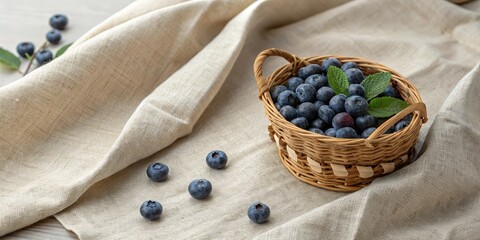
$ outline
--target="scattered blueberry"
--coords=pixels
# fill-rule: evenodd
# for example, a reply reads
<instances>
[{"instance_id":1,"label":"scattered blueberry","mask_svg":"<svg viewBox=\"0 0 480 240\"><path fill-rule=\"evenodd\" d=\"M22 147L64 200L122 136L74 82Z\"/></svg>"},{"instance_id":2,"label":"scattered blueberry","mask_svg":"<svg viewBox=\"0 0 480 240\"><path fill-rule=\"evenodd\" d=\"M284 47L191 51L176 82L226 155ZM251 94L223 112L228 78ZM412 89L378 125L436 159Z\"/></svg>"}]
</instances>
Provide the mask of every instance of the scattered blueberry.
<instances>
[{"instance_id":1,"label":"scattered blueberry","mask_svg":"<svg viewBox=\"0 0 480 240\"><path fill-rule=\"evenodd\" d=\"M356 138L358 137L356 132L353 128L349 127L343 127L345 128L341 128L336 131L336 137L339 138Z\"/></svg>"},{"instance_id":2,"label":"scattered blueberry","mask_svg":"<svg viewBox=\"0 0 480 240\"><path fill-rule=\"evenodd\" d=\"M327 77L323 75L319 74L315 74L313 75L312 75L307 78L306 77L305 83L314 86L317 90L322 87L327 86L328 82Z\"/></svg>"},{"instance_id":3,"label":"scattered blueberry","mask_svg":"<svg viewBox=\"0 0 480 240\"><path fill-rule=\"evenodd\" d=\"M318 118L314 120L310 123L310 127L314 128L325 129L328 127L328 124L323 121L322 119Z\"/></svg>"},{"instance_id":4,"label":"scattered blueberry","mask_svg":"<svg viewBox=\"0 0 480 240\"><path fill-rule=\"evenodd\" d=\"M220 150L216 150L209 152L206 158L207 165L211 168L216 169L221 169L225 167L227 163L228 159L226 153Z\"/></svg>"},{"instance_id":5,"label":"scattered blueberry","mask_svg":"<svg viewBox=\"0 0 480 240\"><path fill-rule=\"evenodd\" d=\"M151 200L148 200L143 203L140 208L140 212L143 217L151 221L155 220L159 218L163 211L163 207L162 206L159 202Z\"/></svg>"},{"instance_id":6,"label":"scattered blueberry","mask_svg":"<svg viewBox=\"0 0 480 240\"><path fill-rule=\"evenodd\" d=\"M33 56L35 47L34 46L31 42L22 42L18 44L16 49L18 53L21 57L26 58L28 54L28 56Z\"/></svg>"},{"instance_id":7,"label":"scattered blueberry","mask_svg":"<svg viewBox=\"0 0 480 240\"><path fill-rule=\"evenodd\" d=\"M307 79L310 76L315 74L319 74L322 73L322 69L320 65L316 64L312 64L308 65L299 69L298 74L299 77L303 79Z\"/></svg>"},{"instance_id":8,"label":"scattered blueberry","mask_svg":"<svg viewBox=\"0 0 480 240\"><path fill-rule=\"evenodd\" d=\"M344 94L341 94L333 96L329 102L330 109L331 107L336 113L345 112L345 105L346 97Z\"/></svg>"},{"instance_id":9,"label":"scattered blueberry","mask_svg":"<svg viewBox=\"0 0 480 240\"><path fill-rule=\"evenodd\" d=\"M327 73L330 66L335 66L339 68L340 68L342 64L341 63L338 59L334 58L329 58L325 60L324 60L322 64L323 72Z\"/></svg>"},{"instance_id":10,"label":"scattered blueberry","mask_svg":"<svg viewBox=\"0 0 480 240\"><path fill-rule=\"evenodd\" d=\"M357 95L363 97L365 96L365 91L364 87L360 84L350 84L348 88L348 92L350 96Z\"/></svg>"},{"instance_id":11,"label":"scattered blueberry","mask_svg":"<svg viewBox=\"0 0 480 240\"><path fill-rule=\"evenodd\" d=\"M304 80L302 78L296 77L292 77L287 80L287 88L292 91L295 92L297 87L302 84L304 84Z\"/></svg>"},{"instance_id":12,"label":"scattered blueberry","mask_svg":"<svg viewBox=\"0 0 480 240\"><path fill-rule=\"evenodd\" d=\"M322 105L326 105L325 104L323 101L318 100L314 102L314 106L315 106L317 110L318 112L318 110Z\"/></svg>"},{"instance_id":13,"label":"scattered blueberry","mask_svg":"<svg viewBox=\"0 0 480 240\"><path fill-rule=\"evenodd\" d=\"M296 92L297 99L298 99L300 103L309 102L311 102L315 100L316 96L316 91L315 87L309 84L302 84L297 87Z\"/></svg>"},{"instance_id":14,"label":"scattered blueberry","mask_svg":"<svg viewBox=\"0 0 480 240\"><path fill-rule=\"evenodd\" d=\"M381 96L385 96L389 97L398 98L398 93L396 89L390 85L389 85L382 94L379 95Z\"/></svg>"},{"instance_id":15,"label":"scattered blueberry","mask_svg":"<svg viewBox=\"0 0 480 240\"><path fill-rule=\"evenodd\" d=\"M360 116L355 119L355 124L360 133L361 132L368 128L373 127L375 127L376 123L376 119L371 115L367 114L367 115Z\"/></svg>"},{"instance_id":16,"label":"scattered blueberry","mask_svg":"<svg viewBox=\"0 0 480 240\"><path fill-rule=\"evenodd\" d=\"M318 110L315 107L311 102L304 102L297 106L298 112L298 116L306 118L308 121L312 121L317 118L318 114Z\"/></svg>"},{"instance_id":17,"label":"scattered blueberry","mask_svg":"<svg viewBox=\"0 0 480 240\"><path fill-rule=\"evenodd\" d=\"M194 180L189 184L188 189L188 191L193 198L198 199L203 199L207 198L210 194L212 190L212 186L210 182L208 180L204 179L196 179L198 180Z\"/></svg>"},{"instance_id":18,"label":"scattered blueberry","mask_svg":"<svg viewBox=\"0 0 480 240\"><path fill-rule=\"evenodd\" d=\"M325 123L330 125L331 124L333 119L335 115L335 111L332 109L327 105L324 105L319 108L318 115Z\"/></svg>"},{"instance_id":19,"label":"scattered blueberry","mask_svg":"<svg viewBox=\"0 0 480 240\"><path fill-rule=\"evenodd\" d=\"M341 67L341 70L345 71L344 72L349 69L352 68L359 68L358 64L354 62L348 62L344 63Z\"/></svg>"},{"instance_id":20,"label":"scattered blueberry","mask_svg":"<svg viewBox=\"0 0 480 240\"><path fill-rule=\"evenodd\" d=\"M317 133L318 134L324 135L325 134L321 129L317 128L311 128L309 129L308 130L308 131Z\"/></svg>"},{"instance_id":21,"label":"scattered blueberry","mask_svg":"<svg viewBox=\"0 0 480 240\"><path fill-rule=\"evenodd\" d=\"M330 128L326 130L325 133L326 136L335 137L336 137L336 129L332 128Z\"/></svg>"},{"instance_id":22,"label":"scattered blueberry","mask_svg":"<svg viewBox=\"0 0 480 240\"><path fill-rule=\"evenodd\" d=\"M316 93L316 95L317 99L326 103L328 103L333 96L335 96L335 93L332 88L328 87L321 87Z\"/></svg>"},{"instance_id":23,"label":"scattered blueberry","mask_svg":"<svg viewBox=\"0 0 480 240\"><path fill-rule=\"evenodd\" d=\"M395 132L399 131L408 126L409 122L405 120L403 120L399 121L399 122L395 124L395 130L394 130Z\"/></svg>"},{"instance_id":24,"label":"scattered blueberry","mask_svg":"<svg viewBox=\"0 0 480 240\"><path fill-rule=\"evenodd\" d=\"M300 128L304 129L308 129L307 128L309 124L306 118L304 117L298 117L296 118L292 120L291 119L291 123L295 125Z\"/></svg>"},{"instance_id":25,"label":"scattered blueberry","mask_svg":"<svg viewBox=\"0 0 480 240\"><path fill-rule=\"evenodd\" d=\"M354 95L356 96L351 96L346 99L345 104L345 109L352 117L356 117L367 114L368 109L368 102L363 97Z\"/></svg>"},{"instance_id":26,"label":"scattered blueberry","mask_svg":"<svg viewBox=\"0 0 480 240\"><path fill-rule=\"evenodd\" d=\"M368 138L376 129L375 127L371 127L366 129L362 132L361 137L362 138Z\"/></svg>"},{"instance_id":27,"label":"scattered blueberry","mask_svg":"<svg viewBox=\"0 0 480 240\"><path fill-rule=\"evenodd\" d=\"M38 64L41 65L42 65L49 62L53 59L53 55L51 51L47 49L44 49L36 54L36 59Z\"/></svg>"},{"instance_id":28,"label":"scattered blueberry","mask_svg":"<svg viewBox=\"0 0 480 240\"><path fill-rule=\"evenodd\" d=\"M61 35L60 31L54 29L46 33L46 39L52 44L57 44L59 43L61 39Z\"/></svg>"},{"instance_id":29,"label":"scattered blueberry","mask_svg":"<svg viewBox=\"0 0 480 240\"><path fill-rule=\"evenodd\" d=\"M169 169L167 165L157 162L155 163L153 163L148 166L146 172L148 177L153 181L158 182L163 181L167 178L169 171Z\"/></svg>"},{"instance_id":30,"label":"scattered blueberry","mask_svg":"<svg viewBox=\"0 0 480 240\"><path fill-rule=\"evenodd\" d=\"M338 130L338 129L346 127L352 127L354 126L354 122L353 118L349 114L345 112L341 112L341 113L336 114L332 121L332 124L334 128Z\"/></svg>"},{"instance_id":31,"label":"scattered blueberry","mask_svg":"<svg viewBox=\"0 0 480 240\"><path fill-rule=\"evenodd\" d=\"M291 121L293 119L298 117L297 112L297 111L294 107L287 105L280 109L280 113L287 121Z\"/></svg>"},{"instance_id":32,"label":"scattered blueberry","mask_svg":"<svg viewBox=\"0 0 480 240\"><path fill-rule=\"evenodd\" d=\"M66 26L68 23L68 19L65 15L61 14L56 14L52 16L49 21L50 26L54 28L54 29L63 30L64 30Z\"/></svg>"},{"instance_id":33,"label":"scattered blueberry","mask_svg":"<svg viewBox=\"0 0 480 240\"><path fill-rule=\"evenodd\" d=\"M278 100L277 101L280 105L282 107L288 105L292 106L296 106L298 101L296 95L293 91L289 90L285 90L278 96Z\"/></svg>"},{"instance_id":34,"label":"scattered blueberry","mask_svg":"<svg viewBox=\"0 0 480 240\"><path fill-rule=\"evenodd\" d=\"M260 202L256 202L249 206L247 213L250 220L258 224L259 224L263 223L267 221L270 215L270 208L265 204Z\"/></svg>"},{"instance_id":35,"label":"scattered blueberry","mask_svg":"<svg viewBox=\"0 0 480 240\"><path fill-rule=\"evenodd\" d=\"M277 85L273 87L272 88L270 91L271 96L273 101L276 102L280 93L288 89L286 86L282 85Z\"/></svg>"},{"instance_id":36,"label":"scattered blueberry","mask_svg":"<svg viewBox=\"0 0 480 240\"><path fill-rule=\"evenodd\" d=\"M351 68L345 71L346 76L347 74L348 81L352 84L360 84L364 79L365 78L363 74L359 69L355 68Z\"/></svg>"}]
</instances>

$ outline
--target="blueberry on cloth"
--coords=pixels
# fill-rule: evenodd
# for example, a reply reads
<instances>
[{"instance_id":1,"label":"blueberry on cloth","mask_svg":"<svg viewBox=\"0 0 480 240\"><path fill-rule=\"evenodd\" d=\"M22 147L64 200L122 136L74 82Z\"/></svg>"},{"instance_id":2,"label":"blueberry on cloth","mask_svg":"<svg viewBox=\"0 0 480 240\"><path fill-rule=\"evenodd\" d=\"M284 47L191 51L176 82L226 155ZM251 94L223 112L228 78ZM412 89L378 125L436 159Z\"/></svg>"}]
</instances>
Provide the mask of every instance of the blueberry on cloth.
<instances>
[{"instance_id":1,"label":"blueberry on cloth","mask_svg":"<svg viewBox=\"0 0 480 240\"><path fill-rule=\"evenodd\" d=\"M267 221L270 215L270 208L265 204L260 202L256 202L249 206L247 213L248 215L249 219L255 223L259 224L263 223Z\"/></svg>"},{"instance_id":2,"label":"blueberry on cloth","mask_svg":"<svg viewBox=\"0 0 480 240\"><path fill-rule=\"evenodd\" d=\"M212 168L215 169L221 169L225 167L227 163L228 159L226 153L220 150L215 150L213 151L209 152L206 158L207 165Z\"/></svg>"}]
</instances>

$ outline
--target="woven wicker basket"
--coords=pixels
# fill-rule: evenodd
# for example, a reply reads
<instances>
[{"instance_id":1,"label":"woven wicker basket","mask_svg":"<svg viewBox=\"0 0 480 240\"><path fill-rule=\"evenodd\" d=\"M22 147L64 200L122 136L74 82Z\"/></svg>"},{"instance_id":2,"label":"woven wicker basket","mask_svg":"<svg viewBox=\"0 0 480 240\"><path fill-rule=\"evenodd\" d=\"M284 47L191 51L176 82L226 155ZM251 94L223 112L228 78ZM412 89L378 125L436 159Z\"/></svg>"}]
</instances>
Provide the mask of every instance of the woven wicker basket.
<instances>
[{"instance_id":1,"label":"woven wicker basket","mask_svg":"<svg viewBox=\"0 0 480 240\"><path fill-rule=\"evenodd\" d=\"M415 152L414 146L417 141L422 123L427 121L426 107L415 87L401 75L389 68L362 58L341 56L320 56L301 58L279 49L267 49L258 55L254 64L254 72L259 91L259 97L263 103L266 114L270 122L268 128L271 139L276 142L282 162L285 166L295 177L309 184L330 190L348 192L358 190L368 185L376 178L392 172L408 162ZM272 87L283 83L303 66L314 63L321 64L323 60L330 57L334 57L343 62L353 61L357 63L365 75L378 72L390 72L392 76L391 83L398 91L402 98L411 105L385 122L367 139L344 139L325 136L302 129L285 120L275 107L269 91ZM289 63L277 69L267 78L263 78L263 63L269 56L277 56L285 58ZM409 113L413 113L412 121L407 127L400 131L390 134L382 134Z\"/></svg>"}]
</instances>

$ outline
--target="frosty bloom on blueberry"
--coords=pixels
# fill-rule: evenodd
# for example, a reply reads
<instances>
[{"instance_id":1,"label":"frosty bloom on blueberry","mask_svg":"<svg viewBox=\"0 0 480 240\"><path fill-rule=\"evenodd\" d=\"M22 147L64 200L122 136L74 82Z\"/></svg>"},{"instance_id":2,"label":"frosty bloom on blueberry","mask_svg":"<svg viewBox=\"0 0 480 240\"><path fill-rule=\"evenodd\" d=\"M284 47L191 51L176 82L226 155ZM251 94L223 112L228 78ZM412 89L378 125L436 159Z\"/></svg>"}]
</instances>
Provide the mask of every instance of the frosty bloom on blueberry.
<instances>
[{"instance_id":1,"label":"frosty bloom on blueberry","mask_svg":"<svg viewBox=\"0 0 480 240\"><path fill-rule=\"evenodd\" d=\"M203 199L207 198L210 194L212 190L212 185L208 180L204 179L198 179L191 182L188 187L188 191L193 198L198 199Z\"/></svg>"},{"instance_id":2,"label":"frosty bloom on blueberry","mask_svg":"<svg viewBox=\"0 0 480 240\"><path fill-rule=\"evenodd\" d=\"M158 182L166 180L169 170L168 166L164 164L156 162L157 163L153 163L148 166L146 172L148 177L153 181Z\"/></svg>"},{"instance_id":3,"label":"frosty bloom on blueberry","mask_svg":"<svg viewBox=\"0 0 480 240\"><path fill-rule=\"evenodd\" d=\"M207 155L206 160L208 166L214 169L221 169L225 167L227 163L228 159L226 153L222 151L218 150L213 150L215 151L212 151Z\"/></svg>"},{"instance_id":4,"label":"frosty bloom on blueberry","mask_svg":"<svg viewBox=\"0 0 480 240\"><path fill-rule=\"evenodd\" d=\"M155 220L159 218L163 211L163 207L162 206L159 202L151 200L148 200L143 203L140 208L140 212L143 217L151 221Z\"/></svg>"},{"instance_id":5,"label":"frosty bloom on blueberry","mask_svg":"<svg viewBox=\"0 0 480 240\"><path fill-rule=\"evenodd\" d=\"M259 202L254 202L248 209L247 214L251 221L255 223L259 224L263 223L267 221L270 215L270 209L266 204Z\"/></svg>"}]
</instances>

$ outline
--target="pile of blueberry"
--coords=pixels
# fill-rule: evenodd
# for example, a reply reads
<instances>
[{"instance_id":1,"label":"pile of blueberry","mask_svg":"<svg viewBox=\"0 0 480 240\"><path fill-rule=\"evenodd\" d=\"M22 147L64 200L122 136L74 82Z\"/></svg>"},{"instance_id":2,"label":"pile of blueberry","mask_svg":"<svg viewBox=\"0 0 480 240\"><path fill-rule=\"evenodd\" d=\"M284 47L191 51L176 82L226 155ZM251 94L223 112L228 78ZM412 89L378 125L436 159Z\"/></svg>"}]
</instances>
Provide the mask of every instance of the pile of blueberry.
<instances>
[{"instance_id":1,"label":"pile of blueberry","mask_svg":"<svg viewBox=\"0 0 480 240\"><path fill-rule=\"evenodd\" d=\"M60 31L65 29L68 23L68 19L65 15L61 14L55 14L50 18L49 23L53 29L46 34L46 40L51 44L55 45L59 43L62 37ZM16 50L21 57L25 58L34 56L35 46L30 42L22 42L17 45ZM53 55L51 51L44 48L35 54L35 58L38 64L41 65L47 63L53 59Z\"/></svg>"},{"instance_id":2,"label":"pile of blueberry","mask_svg":"<svg viewBox=\"0 0 480 240\"><path fill-rule=\"evenodd\" d=\"M317 64L311 64L301 68L295 76L289 78L284 85L278 85L271 88L270 93L277 109L285 119L300 128L331 137L344 138L367 138L379 126L389 118L383 118L375 117L369 114L369 103L365 97L365 89L362 83L366 77L355 62L347 62L343 64L336 58L329 58L323 61L321 65ZM337 68L340 73L346 75L348 82L345 91L348 89L348 94L336 94L330 85L331 81L330 76L328 73L330 68ZM410 115L399 122L385 133L390 133L400 130L407 126L411 120L412 115ZM378 97L387 97L400 98L396 89L389 84L386 88Z\"/></svg>"},{"instance_id":3,"label":"pile of blueberry","mask_svg":"<svg viewBox=\"0 0 480 240\"><path fill-rule=\"evenodd\" d=\"M211 182L205 179L197 179L190 182L188 189L189 194L195 199L199 199L199 200L208 198L212 191L212 186ZM270 214L270 210L267 205L259 202L255 202L248 208L247 215L252 221L259 224L266 222ZM141 215L145 218L152 221L158 219L163 211L163 206L158 201L148 200L141 205L140 210ZM165 181L168 176L169 170L168 166L162 163L157 162L149 165L146 171L147 175L152 181L159 182ZM218 170L225 168L228 158L224 151L216 150L209 153L206 158L206 162L209 167Z\"/></svg>"}]
</instances>

